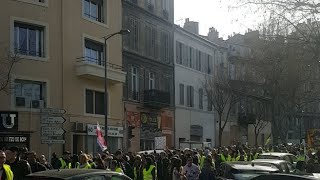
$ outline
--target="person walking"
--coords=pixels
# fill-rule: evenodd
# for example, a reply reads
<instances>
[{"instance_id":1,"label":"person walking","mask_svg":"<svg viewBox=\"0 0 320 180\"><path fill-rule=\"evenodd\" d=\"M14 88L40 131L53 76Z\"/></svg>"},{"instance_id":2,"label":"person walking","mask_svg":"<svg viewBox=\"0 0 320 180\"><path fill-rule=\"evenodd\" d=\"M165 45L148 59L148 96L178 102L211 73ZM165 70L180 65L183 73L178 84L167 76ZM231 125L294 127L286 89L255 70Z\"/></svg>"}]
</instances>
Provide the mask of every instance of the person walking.
<instances>
[{"instance_id":1,"label":"person walking","mask_svg":"<svg viewBox=\"0 0 320 180\"><path fill-rule=\"evenodd\" d=\"M5 164L6 160L6 156L5 152L1 151L0 152L0 180L13 180L13 173L9 165Z\"/></svg>"},{"instance_id":2,"label":"person walking","mask_svg":"<svg viewBox=\"0 0 320 180\"><path fill-rule=\"evenodd\" d=\"M190 155L187 159L187 163L183 168L183 175L185 175L187 180L198 180L199 178L200 170L198 166L193 163L193 159Z\"/></svg>"},{"instance_id":3,"label":"person walking","mask_svg":"<svg viewBox=\"0 0 320 180\"><path fill-rule=\"evenodd\" d=\"M11 147L5 151L6 157L6 164L8 164L11 168L12 171L14 175L14 180L23 180L26 175L31 174L31 168L28 162L25 160L20 159L19 154L18 155L19 149L16 147Z\"/></svg>"},{"instance_id":4,"label":"person walking","mask_svg":"<svg viewBox=\"0 0 320 180\"><path fill-rule=\"evenodd\" d=\"M36 158L36 153L35 151L31 151L26 153L27 160L30 165L32 173L39 172L39 171L43 171L47 170L45 166L38 162Z\"/></svg>"}]
</instances>

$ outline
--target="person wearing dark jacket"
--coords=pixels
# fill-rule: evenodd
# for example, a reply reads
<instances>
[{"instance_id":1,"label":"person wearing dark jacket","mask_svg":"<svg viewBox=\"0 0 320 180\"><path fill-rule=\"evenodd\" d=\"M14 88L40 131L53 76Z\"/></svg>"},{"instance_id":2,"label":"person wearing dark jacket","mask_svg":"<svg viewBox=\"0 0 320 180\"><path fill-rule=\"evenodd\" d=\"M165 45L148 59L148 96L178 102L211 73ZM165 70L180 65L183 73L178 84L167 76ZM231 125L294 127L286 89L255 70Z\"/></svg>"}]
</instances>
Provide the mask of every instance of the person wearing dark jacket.
<instances>
[{"instance_id":1,"label":"person wearing dark jacket","mask_svg":"<svg viewBox=\"0 0 320 180\"><path fill-rule=\"evenodd\" d=\"M59 169L61 165L60 162L59 158L57 158L57 156L55 152L53 154L52 152L51 164L54 170L55 169Z\"/></svg>"},{"instance_id":2,"label":"person wearing dark jacket","mask_svg":"<svg viewBox=\"0 0 320 180\"><path fill-rule=\"evenodd\" d=\"M206 158L204 161L204 165L201 171L199 178L199 180L214 180L215 178L214 168L213 166L212 159L210 158Z\"/></svg>"},{"instance_id":3,"label":"person wearing dark jacket","mask_svg":"<svg viewBox=\"0 0 320 180\"><path fill-rule=\"evenodd\" d=\"M32 151L26 153L27 157L27 160L30 165L32 172L33 173L41 171L43 171L47 170L45 166L40 163L36 160L36 152Z\"/></svg>"},{"instance_id":4,"label":"person wearing dark jacket","mask_svg":"<svg viewBox=\"0 0 320 180\"><path fill-rule=\"evenodd\" d=\"M14 175L14 180L23 180L25 176L31 173L31 168L28 162L19 158L18 153L19 149L16 147L11 147L5 151L7 161L6 164L8 164L11 168L12 171Z\"/></svg>"}]
</instances>

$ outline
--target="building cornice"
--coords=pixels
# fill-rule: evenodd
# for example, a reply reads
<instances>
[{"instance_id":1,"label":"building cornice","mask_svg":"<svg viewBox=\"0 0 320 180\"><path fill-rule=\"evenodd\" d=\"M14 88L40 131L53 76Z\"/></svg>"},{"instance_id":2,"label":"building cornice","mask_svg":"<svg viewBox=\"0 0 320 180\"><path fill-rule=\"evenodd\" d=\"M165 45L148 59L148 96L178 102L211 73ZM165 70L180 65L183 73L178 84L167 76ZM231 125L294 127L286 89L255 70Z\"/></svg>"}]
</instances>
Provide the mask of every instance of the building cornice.
<instances>
[{"instance_id":1,"label":"building cornice","mask_svg":"<svg viewBox=\"0 0 320 180\"><path fill-rule=\"evenodd\" d=\"M202 36L192 33L177 25L174 25L174 32L180 33L184 35L188 36L200 42L200 43L204 43L210 46L217 48L223 48L227 50L227 47L224 47L217 44L213 42L208 40L208 39L202 37Z\"/></svg>"},{"instance_id":2,"label":"building cornice","mask_svg":"<svg viewBox=\"0 0 320 180\"><path fill-rule=\"evenodd\" d=\"M172 28L173 28L173 22L171 22L168 20L166 20L148 11L141 7L136 4L126 0L122 0L123 9L124 8L129 8L134 9L138 11L143 14L147 15L155 19Z\"/></svg>"}]
</instances>

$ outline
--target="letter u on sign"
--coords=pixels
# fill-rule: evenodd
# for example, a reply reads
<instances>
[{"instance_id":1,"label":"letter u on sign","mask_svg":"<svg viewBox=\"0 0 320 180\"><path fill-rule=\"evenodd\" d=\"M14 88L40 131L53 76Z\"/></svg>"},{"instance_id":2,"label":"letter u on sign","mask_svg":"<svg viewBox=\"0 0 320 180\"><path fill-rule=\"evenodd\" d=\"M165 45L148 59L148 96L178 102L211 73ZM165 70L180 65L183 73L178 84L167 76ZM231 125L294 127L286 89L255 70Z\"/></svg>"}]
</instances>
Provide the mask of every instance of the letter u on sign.
<instances>
[{"instance_id":1,"label":"letter u on sign","mask_svg":"<svg viewBox=\"0 0 320 180\"><path fill-rule=\"evenodd\" d=\"M18 130L18 113L16 112L4 111L0 111L0 119L1 121L0 126L0 130L5 130L9 131Z\"/></svg>"}]
</instances>

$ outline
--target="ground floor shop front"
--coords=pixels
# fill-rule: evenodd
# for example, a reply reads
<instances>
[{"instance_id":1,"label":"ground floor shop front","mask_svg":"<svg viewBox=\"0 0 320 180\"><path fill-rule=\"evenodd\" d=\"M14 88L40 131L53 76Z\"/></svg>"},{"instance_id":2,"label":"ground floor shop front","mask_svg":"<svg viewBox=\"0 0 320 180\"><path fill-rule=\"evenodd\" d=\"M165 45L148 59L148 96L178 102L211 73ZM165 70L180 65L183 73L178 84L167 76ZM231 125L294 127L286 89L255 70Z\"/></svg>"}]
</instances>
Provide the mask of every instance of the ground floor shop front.
<instances>
[{"instance_id":1,"label":"ground floor shop front","mask_svg":"<svg viewBox=\"0 0 320 180\"><path fill-rule=\"evenodd\" d=\"M134 152L143 150L147 150L162 149L167 147L171 149L174 145L174 130L173 126L174 120L174 112L172 109L166 108L152 109L144 107L140 104L129 103L125 103L126 122L127 122L126 126L132 130L127 132L129 132L127 146L128 144L128 150Z\"/></svg>"}]
</instances>

